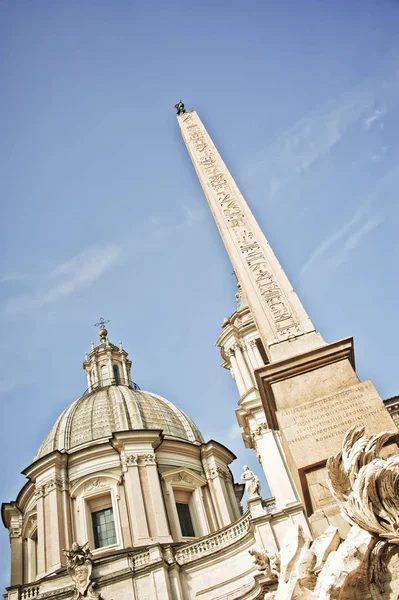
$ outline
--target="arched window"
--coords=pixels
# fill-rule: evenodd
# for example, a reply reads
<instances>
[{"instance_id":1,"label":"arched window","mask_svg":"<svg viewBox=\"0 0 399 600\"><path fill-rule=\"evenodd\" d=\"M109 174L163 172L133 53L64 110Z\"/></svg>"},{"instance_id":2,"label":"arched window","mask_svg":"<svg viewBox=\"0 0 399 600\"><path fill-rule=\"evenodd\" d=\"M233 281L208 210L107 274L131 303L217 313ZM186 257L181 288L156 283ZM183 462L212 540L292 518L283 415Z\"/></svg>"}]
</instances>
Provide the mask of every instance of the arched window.
<instances>
[{"instance_id":1,"label":"arched window","mask_svg":"<svg viewBox=\"0 0 399 600\"><path fill-rule=\"evenodd\" d=\"M114 380L117 385L120 385L120 378L119 369L117 365L113 365L113 374Z\"/></svg>"}]
</instances>

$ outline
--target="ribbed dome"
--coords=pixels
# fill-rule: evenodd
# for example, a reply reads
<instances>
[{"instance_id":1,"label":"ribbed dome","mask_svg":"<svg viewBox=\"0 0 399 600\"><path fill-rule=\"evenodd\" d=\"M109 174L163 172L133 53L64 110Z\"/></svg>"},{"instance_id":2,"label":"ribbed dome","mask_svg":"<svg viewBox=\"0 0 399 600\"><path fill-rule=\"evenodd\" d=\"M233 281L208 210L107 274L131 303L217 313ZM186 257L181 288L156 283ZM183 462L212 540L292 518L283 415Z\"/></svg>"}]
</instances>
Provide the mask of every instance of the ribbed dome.
<instances>
[{"instance_id":1,"label":"ribbed dome","mask_svg":"<svg viewBox=\"0 0 399 600\"><path fill-rule=\"evenodd\" d=\"M151 429L160 429L166 435L192 442L204 442L203 437L193 421L180 409L165 399L154 394L120 385L109 385L82 397L65 409L43 442L34 460L36 460L55 450L68 450L93 441L111 437L113 432L130 430Z\"/></svg>"}]
</instances>

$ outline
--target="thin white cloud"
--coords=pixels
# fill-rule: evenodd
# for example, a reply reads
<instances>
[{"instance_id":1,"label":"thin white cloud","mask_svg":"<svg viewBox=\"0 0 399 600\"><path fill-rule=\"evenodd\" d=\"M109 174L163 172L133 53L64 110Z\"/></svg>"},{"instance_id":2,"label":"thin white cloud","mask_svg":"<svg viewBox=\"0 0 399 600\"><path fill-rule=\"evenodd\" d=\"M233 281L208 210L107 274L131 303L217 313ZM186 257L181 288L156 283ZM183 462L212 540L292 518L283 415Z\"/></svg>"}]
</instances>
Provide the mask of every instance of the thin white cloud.
<instances>
[{"instance_id":1,"label":"thin white cloud","mask_svg":"<svg viewBox=\"0 0 399 600\"><path fill-rule=\"evenodd\" d=\"M4 306L4 313L9 316L41 308L75 292L93 283L121 259L121 250L119 246L109 244L101 247L93 247L86 250L55 267L52 271L41 275L33 290L10 298Z\"/></svg>"},{"instance_id":2,"label":"thin white cloud","mask_svg":"<svg viewBox=\"0 0 399 600\"><path fill-rule=\"evenodd\" d=\"M365 237L380 225L385 220L382 218L370 218L356 231L351 234L347 239L344 246L344 249L351 250L357 248L363 239Z\"/></svg>"},{"instance_id":3,"label":"thin white cloud","mask_svg":"<svg viewBox=\"0 0 399 600\"><path fill-rule=\"evenodd\" d=\"M141 226L141 234L123 247L115 244L110 244L92 247L44 272L40 272L24 274L14 273L0 275L0 282L6 283L18 280L28 283L32 281L32 289L26 293L17 294L7 300L2 307L2 316L9 316L29 312L33 309L41 308L74 293L80 289L89 286L101 277L124 257L136 257L144 253L158 251L165 240L182 228L193 225L201 221L205 215L203 210L194 210L185 205L181 205L186 216L180 221L155 216Z\"/></svg>"},{"instance_id":4,"label":"thin white cloud","mask_svg":"<svg viewBox=\"0 0 399 600\"><path fill-rule=\"evenodd\" d=\"M397 182L399 175L399 165L388 170L378 182L375 188L368 197L364 203L355 213L349 221L347 221L340 227L329 237L317 246L300 270L300 275L304 275L320 258L323 258L323 266L335 267L342 263L345 259L349 252L357 248L366 236L373 232L376 228L382 224L386 218L381 212L384 206L384 212L388 211L389 202L396 202L396 194L392 194L392 190L396 190Z\"/></svg>"},{"instance_id":5,"label":"thin white cloud","mask_svg":"<svg viewBox=\"0 0 399 600\"><path fill-rule=\"evenodd\" d=\"M346 222L337 230L320 244L313 252L309 258L302 267L300 271L300 275L303 275L313 264L318 259L323 256L343 238L350 233L352 229L360 223L364 217L364 208L360 208L348 222Z\"/></svg>"},{"instance_id":6,"label":"thin white cloud","mask_svg":"<svg viewBox=\"0 0 399 600\"><path fill-rule=\"evenodd\" d=\"M352 89L331 101L323 107L312 112L295 124L281 135L268 147L262 160L251 165L248 170L251 176L258 171L262 171L262 177L269 176L269 194L271 198L297 176L304 173L317 161L330 152L333 147L337 145L350 127L364 118L370 112L375 100L374 82L369 81L364 84Z\"/></svg>"},{"instance_id":7,"label":"thin white cloud","mask_svg":"<svg viewBox=\"0 0 399 600\"><path fill-rule=\"evenodd\" d=\"M194 209L185 204L182 204L181 207L186 215L185 224L189 226L194 225L203 221L204 219L204 211L201 209Z\"/></svg>"},{"instance_id":8,"label":"thin white cloud","mask_svg":"<svg viewBox=\"0 0 399 600\"><path fill-rule=\"evenodd\" d=\"M0 284L2 283L6 283L18 281L24 281L35 278L34 274L14 273L8 273L10 274L6 274L0 275Z\"/></svg>"},{"instance_id":9,"label":"thin white cloud","mask_svg":"<svg viewBox=\"0 0 399 600\"><path fill-rule=\"evenodd\" d=\"M317 261L322 258L324 267L337 267L342 263L349 252L356 249L367 235L373 231L384 222L384 218L379 216L371 216L366 213L365 207L361 207L349 221L342 226L316 248L300 270L300 276L304 275Z\"/></svg>"},{"instance_id":10,"label":"thin white cloud","mask_svg":"<svg viewBox=\"0 0 399 600\"><path fill-rule=\"evenodd\" d=\"M363 120L363 124L366 129L370 129L370 128L374 122L378 121L383 117L384 113L384 111L380 109L376 109L371 116L368 117Z\"/></svg>"}]
</instances>

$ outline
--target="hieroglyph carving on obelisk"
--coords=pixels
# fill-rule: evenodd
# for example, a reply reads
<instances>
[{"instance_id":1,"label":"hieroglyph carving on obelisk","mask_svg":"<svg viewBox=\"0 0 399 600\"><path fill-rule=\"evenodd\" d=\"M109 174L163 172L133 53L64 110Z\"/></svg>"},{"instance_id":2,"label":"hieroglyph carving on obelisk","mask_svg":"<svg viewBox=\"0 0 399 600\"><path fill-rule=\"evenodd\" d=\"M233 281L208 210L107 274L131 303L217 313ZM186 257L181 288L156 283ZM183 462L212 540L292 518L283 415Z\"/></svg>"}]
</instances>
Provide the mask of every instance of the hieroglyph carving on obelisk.
<instances>
[{"instance_id":1,"label":"hieroglyph carving on obelisk","mask_svg":"<svg viewBox=\"0 0 399 600\"><path fill-rule=\"evenodd\" d=\"M270 359L273 360L273 346L315 331L314 327L271 248L200 119L195 111L181 113L177 116L181 132L233 266L239 280ZM318 335L311 344L307 343L307 349L323 343Z\"/></svg>"}]
</instances>

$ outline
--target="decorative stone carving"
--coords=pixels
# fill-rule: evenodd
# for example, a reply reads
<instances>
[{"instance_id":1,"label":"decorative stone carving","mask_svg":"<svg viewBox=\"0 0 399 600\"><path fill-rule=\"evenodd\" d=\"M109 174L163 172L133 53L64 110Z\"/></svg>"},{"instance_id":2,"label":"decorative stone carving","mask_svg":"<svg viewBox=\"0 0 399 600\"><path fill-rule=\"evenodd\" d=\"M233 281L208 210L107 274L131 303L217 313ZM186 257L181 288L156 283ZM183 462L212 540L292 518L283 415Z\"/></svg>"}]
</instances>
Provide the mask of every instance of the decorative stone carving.
<instances>
[{"instance_id":1,"label":"decorative stone carving","mask_svg":"<svg viewBox=\"0 0 399 600\"><path fill-rule=\"evenodd\" d=\"M244 471L241 476L241 480L245 481L245 486L247 494L249 500L260 496L260 482L258 477L250 470L248 466L244 465Z\"/></svg>"},{"instance_id":2,"label":"decorative stone carving","mask_svg":"<svg viewBox=\"0 0 399 600\"><path fill-rule=\"evenodd\" d=\"M269 429L269 428L266 422L262 422L264 423L259 424L256 429L253 435L253 438L255 435L260 436L266 431Z\"/></svg>"},{"instance_id":3,"label":"decorative stone carving","mask_svg":"<svg viewBox=\"0 0 399 600\"><path fill-rule=\"evenodd\" d=\"M9 535L10 539L13 538L17 538L21 536L22 534L22 524L19 525L11 526L9 530Z\"/></svg>"},{"instance_id":4,"label":"decorative stone carving","mask_svg":"<svg viewBox=\"0 0 399 600\"><path fill-rule=\"evenodd\" d=\"M84 488L85 492L90 492L90 491L103 489L109 487L105 479L99 478L98 478L89 482Z\"/></svg>"},{"instance_id":5,"label":"decorative stone carving","mask_svg":"<svg viewBox=\"0 0 399 600\"><path fill-rule=\"evenodd\" d=\"M36 485L35 490L35 497L36 501L44 497L44 493L45 491L44 486L40 485Z\"/></svg>"},{"instance_id":6,"label":"decorative stone carving","mask_svg":"<svg viewBox=\"0 0 399 600\"><path fill-rule=\"evenodd\" d=\"M28 524L26 528L26 537L31 537L37 528L37 515L32 515L29 520Z\"/></svg>"},{"instance_id":7,"label":"decorative stone carving","mask_svg":"<svg viewBox=\"0 0 399 600\"><path fill-rule=\"evenodd\" d=\"M225 481L231 480L231 475L229 471L220 466L214 467L216 466L211 466L213 467L208 467L205 471L206 478L211 480L216 478L217 477L222 477Z\"/></svg>"},{"instance_id":8,"label":"decorative stone carving","mask_svg":"<svg viewBox=\"0 0 399 600\"><path fill-rule=\"evenodd\" d=\"M365 427L353 427L345 434L342 451L327 460L327 470L331 491L345 516L352 524L356 524L370 533L394 544L399 544L399 533L398 526L399 504L398 486L399 472L399 455L393 456L387 459L382 458L381 453L383 446L397 436L399 432L386 432L368 437L364 435Z\"/></svg>"},{"instance_id":9,"label":"decorative stone carving","mask_svg":"<svg viewBox=\"0 0 399 600\"><path fill-rule=\"evenodd\" d=\"M138 457L139 465L146 466L151 465L155 465L156 463L156 458L155 454L151 454L149 453L147 454L138 455Z\"/></svg>"},{"instance_id":10,"label":"decorative stone carving","mask_svg":"<svg viewBox=\"0 0 399 600\"><path fill-rule=\"evenodd\" d=\"M82 546L75 542L73 542L71 550L63 550L67 560L67 571L74 583L76 588L72 600L80 600L84 598L91 600L97 599L101 600L100 593L95 591L95 584L91 578L93 562L89 547L87 543Z\"/></svg>"},{"instance_id":11,"label":"decorative stone carving","mask_svg":"<svg viewBox=\"0 0 399 600\"><path fill-rule=\"evenodd\" d=\"M63 491L68 489L67 479L57 476L47 481L43 484L44 491L44 495L46 495L56 489L57 490Z\"/></svg>"},{"instance_id":12,"label":"decorative stone carving","mask_svg":"<svg viewBox=\"0 0 399 600\"><path fill-rule=\"evenodd\" d=\"M278 554L274 553L269 554L265 549L255 546L248 551L250 555L254 556L255 560L255 564L259 571L263 572L265 576L269 579L275 579L277 580L280 574L280 559Z\"/></svg>"},{"instance_id":13,"label":"decorative stone carving","mask_svg":"<svg viewBox=\"0 0 399 600\"><path fill-rule=\"evenodd\" d=\"M330 489L342 512L349 522L358 526L374 537L368 558L369 580L376 584L381 593L385 590L382 581L383 574L386 569L390 551L389 545L399 545L399 532L398 528L399 506L398 484L399 478L399 454L383 459L382 448L397 437L398 432L383 432L370 437L366 436L364 427L352 427L345 435L341 451L327 460L327 470Z\"/></svg>"},{"instance_id":14,"label":"decorative stone carving","mask_svg":"<svg viewBox=\"0 0 399 600\"><path fill-rule=\"evenodd\" d=\"M149 550L144 552L139 553L132 555L134 554L129 554L128 557L129 566L133 572L143 567L147 566L150 562L150 554Z\"/></svg>"}]
</instances>

